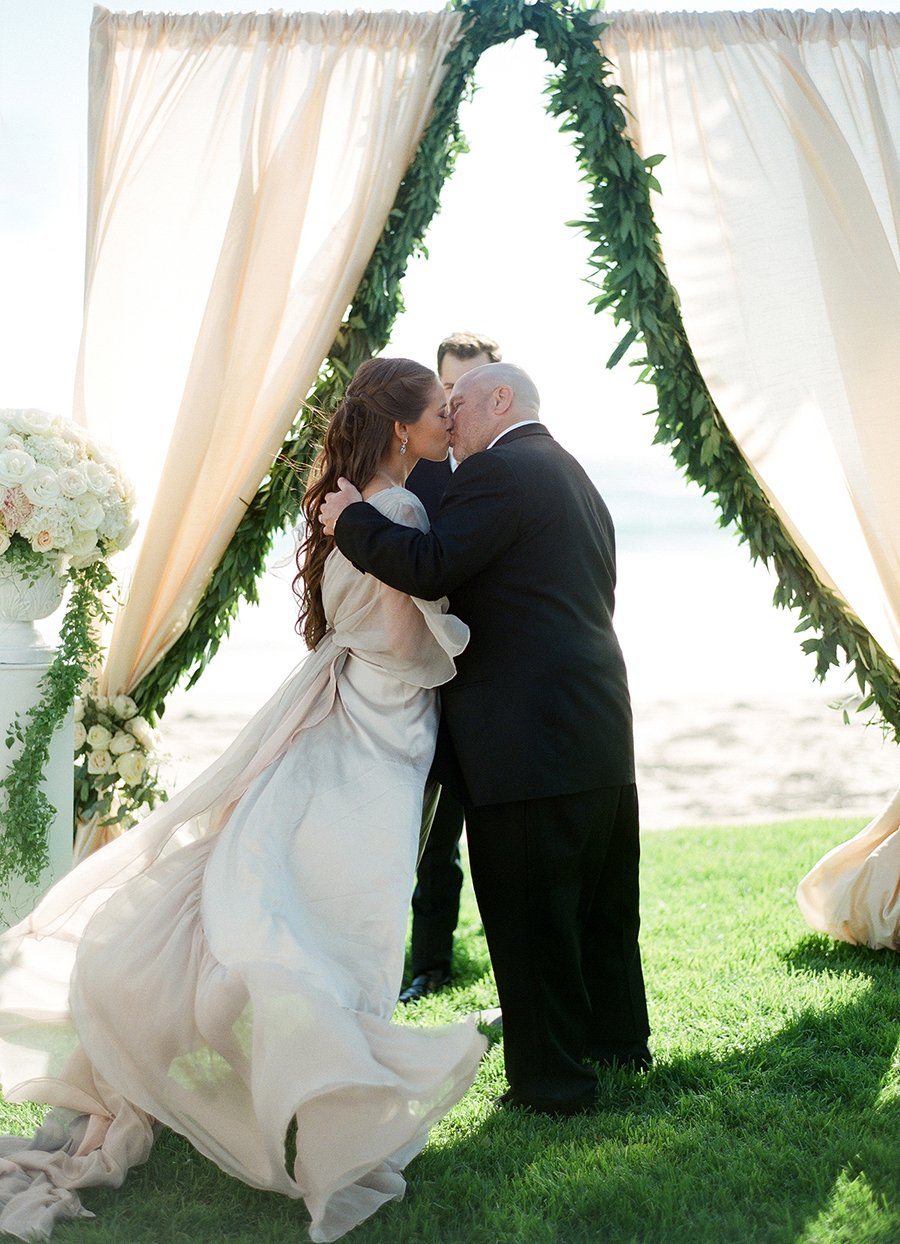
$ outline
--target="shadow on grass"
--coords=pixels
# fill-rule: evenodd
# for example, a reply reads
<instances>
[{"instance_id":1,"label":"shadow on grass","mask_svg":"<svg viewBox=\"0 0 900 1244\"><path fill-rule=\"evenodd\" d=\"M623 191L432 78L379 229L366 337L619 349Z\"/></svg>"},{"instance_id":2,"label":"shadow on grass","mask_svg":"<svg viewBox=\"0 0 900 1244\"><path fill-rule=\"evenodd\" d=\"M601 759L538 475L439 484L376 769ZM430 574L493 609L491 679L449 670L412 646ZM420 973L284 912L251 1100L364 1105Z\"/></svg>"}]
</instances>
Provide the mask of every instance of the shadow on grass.
<instances>
[{"instance_id":1,"label":"shadow on grass","mask_svg":"<svg viewBox=\"0 0 900 1244\"><path fill-rule=\"evenodd\" d=\"M791 972L845 974L868 978L864 992L845 1005L804 1011L772 1037L723 1057L700 1054L673 1060L642 1078L606 1072L601 1083L602 1110L590 1119L553 1122L493 1112L476 1131L453 1144L453 1163L468 1171L491 1171L493 1197L483 1187L477 1212L468 1215L457 1194L454 1226L428 1236L452 1244L523 1240L579 1244L739 1244L831 1240L867 1244L895 1244L900 1237L897 1155L900 1151L900 1092L883 1093L896 1047L900 977L894 957L809 936L784 956ZM453 1204L453 1189L443 1169L449 1158L445 1150L425 1153L410 1173L419 1197Z\"/></svg>"},{"instance_id":2,"label":"shadow on grass","mask_svg":"<svg viewBox=\"0 0 900 1244\"><path fill-rule=\"evenodd\" d=\"M892 957L810 935L781 956L790 973L863 978L848 1003L801 1011L773 1037L720 1056L700 1052L659 1065L644 1077L606 1071L601 1080L602 1109L591 1117L557 1121L494 1110L477 1089L456 1111L460 1124L445 1130L443 1143L432 1145L407 1170L411 1190L405 1203L387 1206L350 1236L354 1244L679 1244L897 1244L900 1234L896 1160L900 1147L899 1091L885 1090L896 1043L900 974ZM195 1244L199 1241L272 1244L306 1239L304 1206L250 1189L221 1173L179 1137L165 1132L146 1166L133 1172L120 1192L85 1192L84 1202L101 1217L95 1222L70 1224L58 1230L59 1243L90 1240L97 1244Z\"/></svg>"}]
</instances>

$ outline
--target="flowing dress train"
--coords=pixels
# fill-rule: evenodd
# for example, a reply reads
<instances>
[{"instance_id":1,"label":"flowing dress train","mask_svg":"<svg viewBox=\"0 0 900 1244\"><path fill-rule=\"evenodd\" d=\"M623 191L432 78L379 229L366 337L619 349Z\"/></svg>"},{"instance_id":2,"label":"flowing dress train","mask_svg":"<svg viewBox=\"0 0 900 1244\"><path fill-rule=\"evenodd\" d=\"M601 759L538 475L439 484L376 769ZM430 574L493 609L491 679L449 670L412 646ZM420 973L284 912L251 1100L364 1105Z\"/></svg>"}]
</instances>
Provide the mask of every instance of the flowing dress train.
<instances>
[{"instance_id":1,"label":"flowing dress train","mask_svg":"<svg viewBox=\"0 0 900 1244\"><path fill-rule=\"evenodd\" d=\"M401 1169L424 1145L429 1129L471 1086L485 1043L471 1021L427 1031L390 1024L402 977L408 906L413 886L425 784L436 740L438 686L452 677L469 631L441 602L414 601L359 572L335 549L326 563L323 596L330 631L213 766L140 825L91 856L58 883L28 918L0 938L0 1077L7 1100L42 1102L54 1107L37 1137L0 1139L0 1229L25 1239L46 1238L56 1218L86 1215L75 1189L122 1182L129 1167L147 1159L157 1123L181 1133L220 1167L248 1184L306 1201L313 1241L335 1240L405 1189ZM376 493L371 502L393 520L426 528L422 504L403 488ZM296 1121L296 1158L290 1173L285 1167L285 1142Z\"/></svg>"},{"instance_id":2,"label":"flowing dress train","mask_svg":"<svg viewBox=\"0 0 900 1244\"><path fill-rule=\"evenodd\" d=\"M866 945L874 949L900 950L900 792L899 788L887 806L853 838L835 847L819 860L797 886L797 900L805 919L815 929L850 943Z\"/></svg>"}]
</instances>

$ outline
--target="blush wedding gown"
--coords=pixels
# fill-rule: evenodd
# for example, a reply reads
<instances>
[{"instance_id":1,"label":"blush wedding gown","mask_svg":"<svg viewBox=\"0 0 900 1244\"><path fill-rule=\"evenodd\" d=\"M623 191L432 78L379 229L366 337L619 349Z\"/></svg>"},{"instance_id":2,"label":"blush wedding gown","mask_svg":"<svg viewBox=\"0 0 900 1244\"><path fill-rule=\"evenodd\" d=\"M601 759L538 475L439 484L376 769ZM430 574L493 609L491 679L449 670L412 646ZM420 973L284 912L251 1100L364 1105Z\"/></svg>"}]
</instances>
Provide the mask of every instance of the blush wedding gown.
<instances>
[{"instance_id":1,"label":"blush wedding gown","mask_svg":"<svg viewBox=\"0 0 900 1244\"><path fill-rule=\"evenodd\" d=\"M326 563L322 594L330 631L215 763L178 795L61 879L27 919L0 937L0 1077L5 1098L54 1106L36 1137L0 1139L0 1230L26 1239L47 1238L56 1219L85 1216L76 1188L120 1184L129 1168L147 1159L158 1123L177 1131L226 1171L248 1184L306 1201L313 1241L335 1240L405 1189L401 1169L424 1146L430 1126L456 1103L472 1083L486 1043L471 1020L431 1030L407 1028L390 1023L401 983L408 911L419 844L424 789L436 738L438 686L451 678L469 631L442 603L413 600L359 572L335 548ZM411 493L396 487L374 495L371 503L393 520L426 529L425 510ZM285 1141L296 1122L296 1161L286 1170Z\"/></svg>"}]
</instances>

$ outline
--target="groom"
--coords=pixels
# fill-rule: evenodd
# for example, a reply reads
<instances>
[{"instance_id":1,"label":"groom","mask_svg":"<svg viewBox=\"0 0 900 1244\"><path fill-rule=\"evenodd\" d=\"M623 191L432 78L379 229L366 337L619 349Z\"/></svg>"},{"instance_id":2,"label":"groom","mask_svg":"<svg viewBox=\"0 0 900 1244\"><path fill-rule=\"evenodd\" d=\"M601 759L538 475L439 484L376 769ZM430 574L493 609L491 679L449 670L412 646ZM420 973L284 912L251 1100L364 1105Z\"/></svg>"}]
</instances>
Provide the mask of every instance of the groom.
<instances>
[{"instance_id":1,"label":"groom","mask_svg":"<svg viewBox=\"0 0 900 1244\"><path fill-rule=\"evenodd\" d=\"M648 1023L638 944L638 809L634 779L631 713L624 662L612 625L615 575L614 532L606 506L578 463L556 443L539 419L539 396L526 372L503 362L475 368L456 382L450 403L451 447L458 464L429 533L399 526L384 518L346 480L326 500L320 518L352 563L403 592L429 599L450 596L450 609L471 626L471 643L457 661L457 677L442 689L442 716L434 771L464 802L473 881L503 1011L505 1065L510 1087L500 1103L550 1114L572 1114L593 1108L597 1089L597 1065L649 1066Z\"/></svg>"}]
</instances>

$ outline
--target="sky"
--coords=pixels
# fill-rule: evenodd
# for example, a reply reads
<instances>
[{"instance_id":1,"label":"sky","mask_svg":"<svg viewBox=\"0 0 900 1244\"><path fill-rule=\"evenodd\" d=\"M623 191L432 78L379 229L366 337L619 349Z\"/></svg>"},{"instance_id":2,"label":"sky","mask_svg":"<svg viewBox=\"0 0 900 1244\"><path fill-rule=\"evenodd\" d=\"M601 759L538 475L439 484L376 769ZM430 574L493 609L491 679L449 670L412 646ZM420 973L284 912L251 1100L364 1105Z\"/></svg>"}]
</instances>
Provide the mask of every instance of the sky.
<instances>
[{"instance_id":1,"label":"sky","mask_svg":"<svg viewBox=\"0 0 900 1244\"><path fill-rule=\"evenodd\" d=\"M571 149L543 108L541 93L547 66L528 37L487 52L478 68L476 97L460 116L472 150L460 159L426 241L430 258L412 261L404 287L407 310L397 323L388 351L433 363L436 344L448 332L469 328L497 338L506 359L526 367L542 393L544 419L557 438L583 462L608 498L620 532L620 552L653 553L670 574L672 559L710 558L710 574L695 574L689 600L680 601L678 646L695 645L686 659L700 662L707 635L731 629L735 644L762 644L769 654L768 677L790 687L811 687L811 661L800 653L792 617L771 610L772 581L761 567L753 568L733 537L718 530L711 504L681 479L663 447L652 445L654 391L636 383L626 360L611 373L603 366L621 334L608 315L595 316L588 303L595 290L586 282L588 245L566 222L580 216L586 199ZM92 0L0 0L0 407L30 406L69 415L81 317L85 225L87 61ZM755 4L608 4L607 9L753 9ZM253 4L201 5L191 0L162 6L171 11L253 11ZM646 582L632 600L633 610L654 599ZM153 6L126 2L108 6L128 12ZM332 2L296 6L318 11L343 7ZM419 0L415 10L439 10L444 4ZM401 6L376 2L361 6L377 11ZM665 163L654 171L664 181ZM659 581L673 591L670 576ZM716 575L727 573L727 589Z\"/></svg>"}]
</instances>

